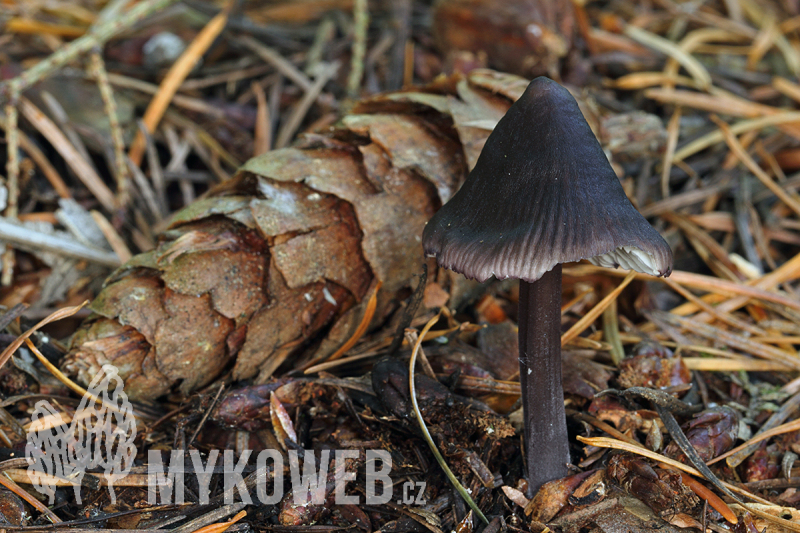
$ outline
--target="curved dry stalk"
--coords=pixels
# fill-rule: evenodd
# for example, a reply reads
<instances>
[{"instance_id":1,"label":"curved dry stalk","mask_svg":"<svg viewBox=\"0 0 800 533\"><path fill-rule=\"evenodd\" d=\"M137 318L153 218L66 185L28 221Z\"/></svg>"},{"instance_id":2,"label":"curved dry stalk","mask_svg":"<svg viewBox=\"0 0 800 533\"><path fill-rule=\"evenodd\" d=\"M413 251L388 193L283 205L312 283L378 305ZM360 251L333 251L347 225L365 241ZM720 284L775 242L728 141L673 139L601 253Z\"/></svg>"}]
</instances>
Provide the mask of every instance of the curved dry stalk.
<instances>
[{"instance_id":1,"label":"curved dry stalk","mask_svg":"<svg viewBox=\"0 0 800 533\"><path fill-rule=\"evenodd\" d=\"M420 426L424 439L428 444L437 462L443 470L446 476L456 490L475 513L485 524L489 524L487 519L467 491L455 476L440 453L429 432L419 409L415 392L414 370L417 356L420 351L422 342L426 334L438 320L441 313L438 313L425 325L414 343L414 346L409 363L409 384L410 396L413 408L414 414Z\"/></svg>"}]
</instances>

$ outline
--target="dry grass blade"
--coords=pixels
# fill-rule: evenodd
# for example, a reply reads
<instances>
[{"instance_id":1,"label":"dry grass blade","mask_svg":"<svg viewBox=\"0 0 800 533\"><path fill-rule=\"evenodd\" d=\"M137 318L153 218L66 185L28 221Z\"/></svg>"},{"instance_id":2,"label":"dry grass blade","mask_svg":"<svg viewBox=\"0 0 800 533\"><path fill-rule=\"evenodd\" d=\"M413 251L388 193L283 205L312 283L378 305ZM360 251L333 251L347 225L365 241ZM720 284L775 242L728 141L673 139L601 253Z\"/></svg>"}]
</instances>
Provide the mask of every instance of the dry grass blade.
<instances>
[{"instance_id":1,"label":"dry grass blade","mask_svg":"<svg viewBox=\"0 0 800 533\"><path fill-rule=\"evenodd\" d=\"M143 119L145 126L150 133L154 132L158 124L169 106L170 102L180 86L199 60L211 45L224 28L228 19L229 2L225 10L217 15L202 29L176 62L171 67L161 84L159 91L148 106ZM145 137L138 132L129 150L129 157L133 162L135 166L139 166L145 151Z\"/></svg>"},{"instance_id":2,"label":"dry grass blade","mask_svg":"<svg viewBox=\"0 0 800 533\"><path fill-rule=\"evenodd\" d=\"M741 121L729 126L731 132L736 135L758 130L771 126L775 126L783 124L800 123L800 112L795 112L785 111L783 112L758 118ZM681 161L713 145L724 141L724 137L721 131L714 131L699 138L689 143L676 151L672 159L673 163Z\"/></svg>"},{"instance_id":3,"label":"dry grass blade","mask_svg":"<svg viewBox=\"0 0 800 533\"><path fill-rule=\"evenodd\" d=\"M223 533L233 525L247 515L246 511L242 510L237 513L231 520L221 523L213 524L194 530L194 533Z\"/></svg>"},{"instance_id":4,"label":"dry grass blade","mask_svg":"<svg viewBox=\"0 0 800 533\"><path fill-rule=\"evenodd\" d=\"M90 302L87 301L78 306L68 307L60 309L47 317L22 334L5 349L0 354L0 369L4 366L18 348L35 332L45 325L50 323L73 315Z\"/></svg>"},{"instance_id":5,"label":"dry grass blade","mask_svg":"<svg viewBox=\"0 0 800 533\"><path fill-rule=\"evenodd\" d=\"M750 70L754 69L768 51L774 44L776 38L779 34L776 20L773 13L768 13L762 22L762 30L752 44L747 56L747 68Z\"/></svg>"},{"instance_id":6,"label":"dry grass blade","mask_svg":"<svg viewBox=\"0 0 800 533\"><path fill-rule=\"evenodd\" d=\"M627 74L618 78L612 82L613 87L624 90L639 90L651 87L666 85L670 86L677 85L694 88L698 88L695 80L684 76L671 76L663 72L634 72L636 73Z\"/></svg>"},{"instance_id":7,"label":"dry grass blade","mask_svg":"<svg viewBox=\"0 0 800 533\"><path fill-rule=\"evenodd\" d=\"M686 287L690 287L734 298L717 307L717 311L729 313L744 305L750 298L773 302L800 311L800 303L796 300L768 290L780 284L795 278L800 274L800 254L774 271L753 282L749 282L740 284L705 275L682 271L672 271L671 279ZM565 274L576 276L595 274L603 272L618 277L622 277L628 274L624 271L610 270L592 265L581 265L564 269ZM675 308L671 312L675 314L684 315L697 312L698 308L692 302ZM637 279L663 282L663 278L654 278L646 274L635 273Z\"/></svg>"},{"instance_id":8,"label":"dry grass blade","mask_svg":"<svg viewBox=\"0 0 800 533\"><path fill-rule=\"evenodd\" d=\"M342 357L333 362L325 362L311 366L303 371L307 375L325 371L329 371L332 369L351 363L374 357L379 353L371 350L370 352L346 357Z\"/></svg>"},{"instance_id":9,"label":"dry grass blade","mask_svg":"<svg viewBox=\"0 0 800 533\"><path fill-rule=\"evenodd\" d=\"M712 84L710 75L706 69L701 63L674 43L650 32L629 24L624 27L624 34L642 44L665 54L672 58L683 66L686 70L693 78L702 90L709 90Z\"/></svg>"},{"instance_id":10,"label":"dry grass blade","mask_svg":"<svg viewBox=\"0 0 800 533\"><path fill-rule=\"evenodd\" d=\"M736 231L734 219L731 213L721 212L718 211L695 215L690 215L688 218L698 225L708 230L715 231L721 231L730 233ZM773 240L784 243L800 246L800 236L790 231L772 228L764 228L765 237L769 240ZM790 180L787 179L786 187L793 186ZM763 191L766 197L772 193L769 191ZM753 201L757 202L760 198L754 197Z\"/></svg>"},{"instance_id":11,"label":"dry grass blade","mask_svg":"<svg viewBox=\"0 0 800 533\"><path fill-rule=\"evenodd\" d=\"M772 180L747 153L743 147L730 130L727 124L713 116L712 119L719 127L730 149L743 164L769 189L785 204L800 216L800 204L793 198L779 185Z\"/></svg>"},{"instance_id":12,"label":"dry grass blade","mask_svg":"<svg viewBox=\"0 0 800 533\"><path fill-rule=\"evenodd\" d=\"M754 342L747 338L706 324L700 323L693 319L688 319L669 313L653 311L653 316L697 334L751 354L757 357L780 363L800 371L800 359L796 355L792 355L782 350Z\"/></svg>"},{"instance_id":13,"label":"dry grass blade","mask_svg":"<svg viewBox=\"0 0 800 533\"><path fill-rule=\"evenodd\" d=\"M715 184L674 195L652 203L640 209L640 213L646 217L650 217L696 204L706 201L708 198L730 189L726 184Z\"/></svg>"},{"instance_id":14,"label":"dry grass blade","mask_svg":"<svg viewBox=\"0 0 800 533\"><path fill-rule=\"evenodd\" d=\"M615 439L604 437L595 437L589 438L581 436L576 436L579 441L590 446L602 448L616 449L633 453L650 459L697 477L704 477L694 468L647 449L638 444L632 444ZM729 491L739 494L759 503L772 505L770 502L735 485L729 484L723 481L722 483ZM792 528L793 531L800 531L800 523ZM781 524L787 523L792 524L784 519Z\"/></svg>"},{"instance_id":15,"label":"dry grass blade","mask_svg":"<svg viewBox=\"0 0 800 533\"><path fill-rule=\"evenodd\" d=\"M790 372L794 370L792 367L779 362L753 359L730 358L688 357L683 357L682 360L690 370L717 372L736 372L740 371L759 372ZM703 347L695 347L691 350L703 353Z\"/></svg>"},{"instance_id":16,"label":"dry grass blade","mask_svg":"<svg viewBox=\"0 0 800 533\"><path fill-rule=\"evenodd\" d=\"M51 523L56 524L60 523L63 521L47 507L29 493L23 489L7 475L7 471L0 474L0 484L24 500L35 509L43 514Z\"/></svg>"},{"instance_id":17,"label":"dry grass blade","mask_svg":"<svg viewBox=\"0 0 800 533\"><path fill-rule=\"evenodd\" d=\"M800 430L800 419L798 419L781 425L754 436L744 443L715 458L707 463L710 465L727 458L744 450L762 441L772 437Z\"/></svg>"},{"instance_id":18,"label":"dry grass blade","mask_svg":"<svg viewBox=\"0 0 800 533\"><path fill-rule=\"evenodd\" d=\"M584 444L601 448L615 449L630 452L664 464L679 470L698 477L702 477L701 473L694 468L685 464L662 455L645 448L639 443L631 443L612 438L604 437L585 437L578 435L577 439ZM755 500L763 503L766 501L754 495L750 496L745 490L723 482L729 490L734 490Z\"/></svg>"},{"instance_id":19,"label":"dry grass blade","mask_svg":"<svg viewBox=\"0 0 800 533\"><path fill-rule=\"evenodd\" d=\"M662 213L664 219L678 227L701 258L717 276L734 282L744 280L737 267L728 256L728 252L707 233L690 221L686 217L674 212Z\"/></svg>"},{"instance_id":20,"label":"dry grass blade","mask_svg":"<svg viewBox=\"0 0 800 533\"><path fill-rule=\"evenodd\" d=\"M22 97L19 100L19 108L22 113L34 126L53 146L61 155L77 176L108 211L113 212L116 207L116 200L112 191L108 188L92 166L70 142L52 120L51 120L26 98Z\"/></svg>"},{"instance_id":21,"label":"dry grass blade","mask_svg":"<svg viewBox=\"0 0 800 533\"><path fill-rule=\"evenodd\" d=\"M31 473L27 469L11 468L4 471L0 478L4 476L15 483L28 484L33 484L34 479L38 480L44 485L49 485L55 487L73 487L78 483L76 481L55 475L38 472Z\"/></svg>"},{"instance_id":22,"label":"dry grass blade","mask_svg":"<svg viewBox=\"0 0 800 533\"><path fill-rule=\"evenodd\" d=\"M784 22L775 26L775 29L770 31L770 26L775 17L775 13L769 9L764 9L764 5L750 0L740 0L741 5L748 17L761 27L763 33L770 32L766 37L782 54L789 70L796 76L800 75L800 56L793 46L783 34L787 30L784 30ZM757 45L760 35L756 37L756 42L753 46Z\"/></svg>"},{"instance_id":23,"label":"dry grass blade","mask_svg":"<svg viewBox=\"0 0 800 533\"><path fill-rule=\"evenodd\" d=\"M61 24L53 24L22 18L15 17L7 21L4 27L5 31L9 33L20 34L44 34L70 38L75 38L80 37L85 34L87 28L80 26L73 26Z\"/></svg>"},{"instance_id":24,"label":"dry grass blade","mask_svg":"<svg viewBox=\"0 0 800 533\"><path fill-rule=\"evenodd\" d=\"M120 263L124 263L132 258L132 254L125 242L113 226L106 218L103 214L93 209L90 213L95 222L98 226L109 244L119 259Z\"/></svg>"},{"instance_id":25,"label":"dry grass blade","mask_svg":"<svg viewBox=\"0 0 800 533\"><path fill-rule=\"evenodd\" d=\"M217 526L216 522L235 513L240 513L247 504L242 502L218 507L205 514L198 517L183 525L171 530L174 533L195 533L203 530L207 525Z\"/></svg>"},{"instance_id":26,"label":"dry grass blade","mask_svg":"<svg viewBox=\"0 0 800 533\"><path fill-rule=\"evenodd\" d=\"M661 103L678 105L720 114L752 118L774 116L776 121L767 124L779 125L780 129L796 138L800 138L800 126L786 123L798 122L792 116L799 114L786 111L782 109L752 102L743 98L722 92L711 95L679 90L649 89L644 91L644 95ZM676 152L673 162L680 160L689 146Z\"/></svg>"},{"instance_id":27,"label":"dry grass blade","mask_svg":"<svg viewBox=\"0 0 800 533\"><path fill-rule=\"evenodd\" d=\"M49 372L71 390L82 397L87 397L113 411L120 412L119 407L113 403L108 403L103 399L85 389L64 375L60 370L50 363L28 338L24 340L27 346ZM133 417L139 418L139 414L132 411Z\"/></svg>"},{"instance_id":28,"label":"dry grass blade","mask_svg":"<svg viewBox=\"0 0 800 533\"><path fill-rule=\"evenodd\" d=\"M738 524L738 519L729 506L714 493L695 479L695 478L684 473L681 473L682 482L703 499L707 501L709 505L719 512L725 520L732 524Z\"/></svg>"},{"instance_id":29,"label":"dry grass blade","mask_svg":"<svg viewBox=\"0 0 800 533\"><path fill-rule=\"evenodd\" d=\"M336 74L339 68L339 62L332 63L320 63L317 70L319 71L318 75L311 86L306 92L301 100L295 106L290 116L282 126L277 136L275 144L276 148L283 148L287 146L308 112L314 101L318 98L324 87Z\"/></svg>"},{"instance_id":30,"label":"dry grass blade","mask_svg":"<svg viewBox=\"0 0 800 533\"><path fill-rule=\"evenodd\" d=\"M458 386L463 389L478 390L490 394L500 394L514 396L519 396L521 392L519 381L503 381L490 378L483 378L472 376L460 375L458 382Z\"/></svg>"},{"instance_id":31,"label":"dry grass blade","mask_svg":"<svg viewBox=\"0 0 800 533\"><path fill-rule=\"evenodd\" d=\"M213 106L200 99L180 94L175 94L170 103L181 108L220 119L224 117L224 110ZM141 80L124 76L119 74L108 73L108 82L118 87L127 88L142 92L146 94L155 95L159 93L160 89L157 85Z\"/></svg>"},{"instance_id":32,"label":"dry grass blade","mask_svg":"<svg viewBox=\"0 0 800 533\"><path fill-rule=\"evenodd\" d=\"M680 120L682 113L682 108L677 105L668 124L667 129L668 136L666 148L662 164L661 185L662 198L668 198L670 194L669 187L669 179L673 161L673 157L676 149L680 131Z\"/></svg>"},{"instance_id":33,"label":"dry grass blade","mask_svg":"<svg viewBox=\"0 0 800 533\"><path fill-rule=\"evenodd\" d=\"M26 345L48 371L72 391L79 395L88 397L114 411L119 412L119 408L115 404L106 403L104 400L77 384L66 376L45 357L28 338L24 338Z\"/></svg>"},{"instance_id":34,"label":"dry grass blade","mask_svg":"<svg viewBox=\"0 0 800 533\"><path fill-rule=\"evenodd\" d=\"M772 81L772 86L782 94L791 98L800 103L800 85L780 76L775 76Z\"/></svg>"},{"instance_id":35,"label":"dry grass blade","mask_svg":"<svg viewBox=\"0 0 800 533\"><path fill-rule=\"evenodd\" d=\"M758 327L748 323L728 313L720 313L713 307L694 295L675 281L665 277L664 282L668 285L676 292L682 296L719 320L735 328L742 329L756 335L763 335L767 333L764 330Z\"/></svg>"},{"instance_id":36,"label":"dry grass blade","mask_svg":"<svg viewBox=\"0 0 800 533\"><path fill-rule=\"evenodd\" d=\"M635 278L637 273L631 270L626 276L622 282L593 308L582 317L566 332L561 337L561 345L562 347L577 337L599 317L603 312L619 295L626 286Z\"/></svg>"},{"instance_id":37,"label":"dry grass blade","mask_svg":"<svg viewBox=\"0 0 800 533\"><path fill-rule=\"evenodd\" d=\"M692 53L705 43L714 41L719 42L739 42L747 39L742 36L725 29L717 28L699 28L688 33L677 45L680 50L687 55ZM676 78L678 74L680 64L674 57L670 57L665 65L664 72L665 76L669 78ZM665 87L671 87L671 84L665 82Z\"/></svg>"},{"instance_id":38,"label":"dry grass blade","mask_svg":"<svg viewBox=\"0 0 800 533\"><path fill-rule=\"evenodd\" d=\"M264 45L252 37L244 36L237 39L238 43L248 48L274 67L282 74L291 80L305 91L311 90L312 82L308 77L291 63L274 50Z\"/></svg>"},{"instance_id":39,"label":"dry grass blade","mask_svg":"<svg viewBox=\"0 0 800 533\"><path fill-rule=\"evenodd\" d=\"M681 90L654 89L644 90L644 96L665 104L673 104L710 112L751 118L780 113L782 110L761 104L755 103L740 97L729 94L705 94Z\"/></svg>"},{"instance_id":40,"label":"dry grass blade","mask_svg":"<svg viewBox=\"0 0 800 533\"><path fill-rule=\"evenodd\" d=\"M780 266L778 268L756 280L749 281L748 285L752 285L760 289L773 289L779 285L800 277L800 253ZM718 312L723 312L730 313L744 306L748 301L748 297L735 297L719 304L716 308ZM798 309L797 300L790 298L786 298L780 297L782 301L778 302L774 300L763 298L767 301L774 301L791 309ZM705 321L710 319L709 315L702 313L696 316L694 320ZM671 311L675 314L679 314L677 308Z\"/></svg>"}]
</instances>

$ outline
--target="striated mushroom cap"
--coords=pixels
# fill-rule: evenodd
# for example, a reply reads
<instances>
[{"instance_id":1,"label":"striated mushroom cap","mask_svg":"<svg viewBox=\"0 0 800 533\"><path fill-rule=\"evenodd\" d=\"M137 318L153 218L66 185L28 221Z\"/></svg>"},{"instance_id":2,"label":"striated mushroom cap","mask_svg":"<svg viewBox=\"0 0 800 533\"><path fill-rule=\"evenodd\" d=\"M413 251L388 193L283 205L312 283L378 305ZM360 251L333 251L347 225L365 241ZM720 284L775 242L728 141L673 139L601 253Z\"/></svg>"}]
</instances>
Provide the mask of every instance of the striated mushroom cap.
<instances>
[{"instance_id":1,"label":"striated mushroom cap","mask_svg":"<svg viewBox=\"0 0 800 533\"><path fill-rule=\"evenodd\" d=\"M558 264L586 259L597 265L630 269L656 276L669 276L672 266L672 251L662 237L631 204L608 160L571 94L556 82L540 76L531 82L525 92L500 121L488 139L475 167L457 194L428 222L423 234L423 244L426 255L436 257L439 265L478 280L515 278L533 282Z\"/></svg>"}]
</instances>

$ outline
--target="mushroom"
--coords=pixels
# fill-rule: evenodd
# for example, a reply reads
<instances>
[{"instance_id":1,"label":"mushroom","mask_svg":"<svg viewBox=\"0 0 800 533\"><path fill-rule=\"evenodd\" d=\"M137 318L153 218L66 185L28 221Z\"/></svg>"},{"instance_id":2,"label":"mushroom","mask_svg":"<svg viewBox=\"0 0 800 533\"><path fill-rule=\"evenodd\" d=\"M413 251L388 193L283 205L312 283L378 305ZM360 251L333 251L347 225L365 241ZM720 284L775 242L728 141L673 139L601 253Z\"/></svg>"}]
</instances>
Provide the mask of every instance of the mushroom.
<instances>
[{"instance_id":1,"label":"mushroom","mask_svg":"<svg viewBox=\"0 0 800 533\"><path fill-rule=\"evenodd\" d=\"M599 266L627 268L655 276L669 276L672 264L671 248L628 200L612 167L571 94L556 82L541 76L531 82L522 96L513 104L489 137L475 166L460 189L428 223L423 232L423 246L427 256L436 258L439 265L482 282L493 276L499 279L514 278L520 279L519 322L520 379L525 427L525 448L530 496L545 482L566 476L570 461L561 373L561 264L586 259Z\"/></svg>"}]
</instances>

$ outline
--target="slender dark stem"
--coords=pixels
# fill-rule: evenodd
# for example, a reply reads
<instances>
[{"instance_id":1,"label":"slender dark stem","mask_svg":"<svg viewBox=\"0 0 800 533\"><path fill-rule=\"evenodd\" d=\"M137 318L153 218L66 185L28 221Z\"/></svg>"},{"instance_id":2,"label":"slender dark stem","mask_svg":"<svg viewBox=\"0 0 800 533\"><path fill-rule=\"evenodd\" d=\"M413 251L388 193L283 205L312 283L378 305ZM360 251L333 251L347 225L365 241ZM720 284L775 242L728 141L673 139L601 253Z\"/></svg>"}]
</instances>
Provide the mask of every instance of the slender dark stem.
<instances>
[{"instance_id":1,"label":"slender dark stem","mask_svg":"<svg viewBox=\"0 0 800 533\"><path fill-rule=\"evenodd\" d=\"M562 382L560 331L561 317L561 265L559 264L535 282L520 281L519 323L520 378L525 426L525 445L530 496L536 493L544 482L564 477L568 474L568 465L570 461Z\"/></svg>"}]
</instances>

